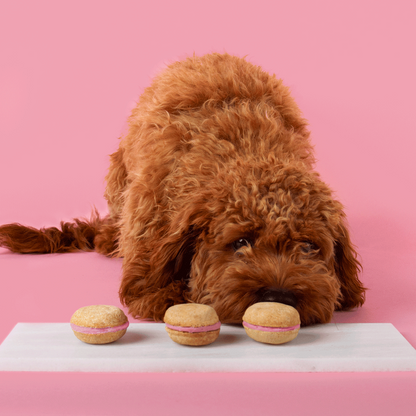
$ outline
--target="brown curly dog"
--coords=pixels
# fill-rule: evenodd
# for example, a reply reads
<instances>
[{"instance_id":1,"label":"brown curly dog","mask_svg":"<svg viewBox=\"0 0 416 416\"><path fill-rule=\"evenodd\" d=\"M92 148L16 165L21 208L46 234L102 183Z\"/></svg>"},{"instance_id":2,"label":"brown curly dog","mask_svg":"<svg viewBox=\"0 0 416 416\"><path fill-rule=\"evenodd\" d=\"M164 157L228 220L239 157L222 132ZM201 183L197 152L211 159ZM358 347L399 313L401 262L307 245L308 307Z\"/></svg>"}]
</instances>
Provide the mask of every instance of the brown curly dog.
<instances>
[{"instance_id":1,"label":"brown curly dog","mask_svg":"<svg viewBox=\"0 0 416 416\"><path fill-rule=\"evenodd\" d=\"M241 323L245 308L258 301L277 301L297 307L303 325L330 322L334 310L345 310L364 304L365 289L357 277L361 267L350 239L342 204L334 199L330 189L313 169L314 157L306 122L283 82L243 59L225 54L212 54L201 57L195 56L171 65L146 89L129 119L129 132L121 141L118 151L112 154L105 195L109 206L109 215L102 219L95 213L89 221L76 219L74 223L61 223L61 228L36 229L15 224L0 226L0 244L15 252L28 253L63 252L82 250L95 250L106 255L123 257L123 275L119 297L132 316L161 320L167 308L177 303L194 302L212 305L223 323Z\"/></svg>"}]
</instances>

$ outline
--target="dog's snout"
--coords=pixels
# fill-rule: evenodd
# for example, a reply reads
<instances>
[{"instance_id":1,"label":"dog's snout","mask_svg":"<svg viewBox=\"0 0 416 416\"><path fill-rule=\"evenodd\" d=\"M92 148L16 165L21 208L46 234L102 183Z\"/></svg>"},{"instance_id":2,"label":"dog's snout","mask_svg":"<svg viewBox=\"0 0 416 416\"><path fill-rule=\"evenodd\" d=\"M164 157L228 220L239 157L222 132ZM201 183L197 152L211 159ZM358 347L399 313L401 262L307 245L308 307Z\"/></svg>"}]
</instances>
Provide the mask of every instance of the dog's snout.
<instances>
[{"instance_id":1,"label":"dog's snout","mask_svg":"<svg viewBox=\"0 0 416 416\"><path fill-rule=\"evenodd\" d=\"M297 299L295 294L291 291L287 289L283 288L268 287L263 289L258 292L260 302L276 302L288 305L296 308L297 304Z\"/></svg>"}]
</instances>

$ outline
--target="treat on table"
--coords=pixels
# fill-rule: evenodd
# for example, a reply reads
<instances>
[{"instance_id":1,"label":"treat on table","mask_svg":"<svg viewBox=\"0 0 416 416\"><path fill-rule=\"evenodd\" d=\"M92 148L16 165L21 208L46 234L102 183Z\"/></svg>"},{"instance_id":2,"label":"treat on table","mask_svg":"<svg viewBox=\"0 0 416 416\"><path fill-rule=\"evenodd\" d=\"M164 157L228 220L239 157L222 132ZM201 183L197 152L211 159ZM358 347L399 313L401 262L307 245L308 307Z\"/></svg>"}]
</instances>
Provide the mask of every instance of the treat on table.
<instances>
[{"instance_id":1,"label":"treat on table","mask_svg":"<svg viewBox=\"0 0 416 416\"><path fill-rule=\"evenodd\" d=\"M113 342L121 338L126 332L129 323L127 318L123 311L118 307L107 305L92 305L78 309L71 318L70 323L76 337L82 341L91 344L104 344Z\"/></svg>"},{"instance_id":2,"label":"treat on table","mask_svg":"<svg viewBox=\"0 0 416 416\"><path fill-rule=\"evenodd\" d=\"M218 338L221 324L217 314L213 308L207 305L191 303L174 305L165 312L164 321L166 325L166 330L173 341L183 345L199 346L211 344Z\"/></svg>"},{"instance_id":3,"label":"treat on table","mask_svg":"<svg viewBox=\"0 0 416 416\"><path fill-rule=\"evenodd\" d=\"M284 304L273 302L258 302L247 308L243 317L243 325L248 336L259 342L271 344L280 344L288 342L294 339L298 334L300 326L300 317L298 311L294 308Z\"/></svg>"}]
</instances>

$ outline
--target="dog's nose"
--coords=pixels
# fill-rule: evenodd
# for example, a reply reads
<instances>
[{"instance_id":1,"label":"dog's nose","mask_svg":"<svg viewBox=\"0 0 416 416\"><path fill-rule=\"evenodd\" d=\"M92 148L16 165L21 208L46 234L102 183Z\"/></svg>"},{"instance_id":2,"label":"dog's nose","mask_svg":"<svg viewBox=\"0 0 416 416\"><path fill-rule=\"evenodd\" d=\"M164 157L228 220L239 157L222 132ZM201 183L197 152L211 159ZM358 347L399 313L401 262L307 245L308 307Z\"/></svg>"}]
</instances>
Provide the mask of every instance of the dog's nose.
<instances>
[{"instance_id":1,"label":"dog's nose","mask_svg":"<svg viewBox=\"0 0 416 416\"><path fill-rule=\"evenodd\" d=\"M258 292L260 302L276 302L288 305L296 308L297 304L297 299L295 294L291 291L287 289L283 288L268 287L263 289Z\"/></svg>"}]
</instances>

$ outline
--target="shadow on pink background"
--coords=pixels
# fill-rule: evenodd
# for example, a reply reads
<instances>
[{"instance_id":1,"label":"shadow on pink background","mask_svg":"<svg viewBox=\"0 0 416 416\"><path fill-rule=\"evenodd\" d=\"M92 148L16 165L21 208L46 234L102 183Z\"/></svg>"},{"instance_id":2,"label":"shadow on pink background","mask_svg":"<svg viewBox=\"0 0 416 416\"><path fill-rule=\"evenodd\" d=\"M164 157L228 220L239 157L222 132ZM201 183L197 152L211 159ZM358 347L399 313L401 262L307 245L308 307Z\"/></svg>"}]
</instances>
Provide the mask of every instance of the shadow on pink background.
<instances>
[{"instance_id":1,"label":"shadow on pink background","mask_svg":"<svg viewBox=\"0 0 416 416\"><path fill-rule=\"evenodd\" d=\"M315 1L197 2L193 1L115 2L83 1L61 2L45 1L17 3L7 0L0 7L0 223L17 222L38 227L58 225L61 220L90 215L93 205L105 214L104 179L108 166L108 155L116 149L131 109L151 78L168 63L195 53L226 52L244 57L284 80L309 121L317 158L317 169L345 206L353 238L365 267L361 279L369 289L365 306L359 310L334 315L334 322L391 322L416 348L416 243L416 175L415 78L414 29L415 3L410 1ZM200 414L275 414L277 391L288 401L278 406L288 414L392 414L414 414L416 379L415 373L365 374L163 374L84 374L0 373L0 406L9 414L136 414L139 407L146 414L184 414L196 411ZM120 304L117 294L122 262L92 253L28 256L14 255L0 248L0 342L4 339L17 322L65 322L81 306L98 303ZM215 405L205 397L216 397Z\"/></svg>"}]
</instances>

